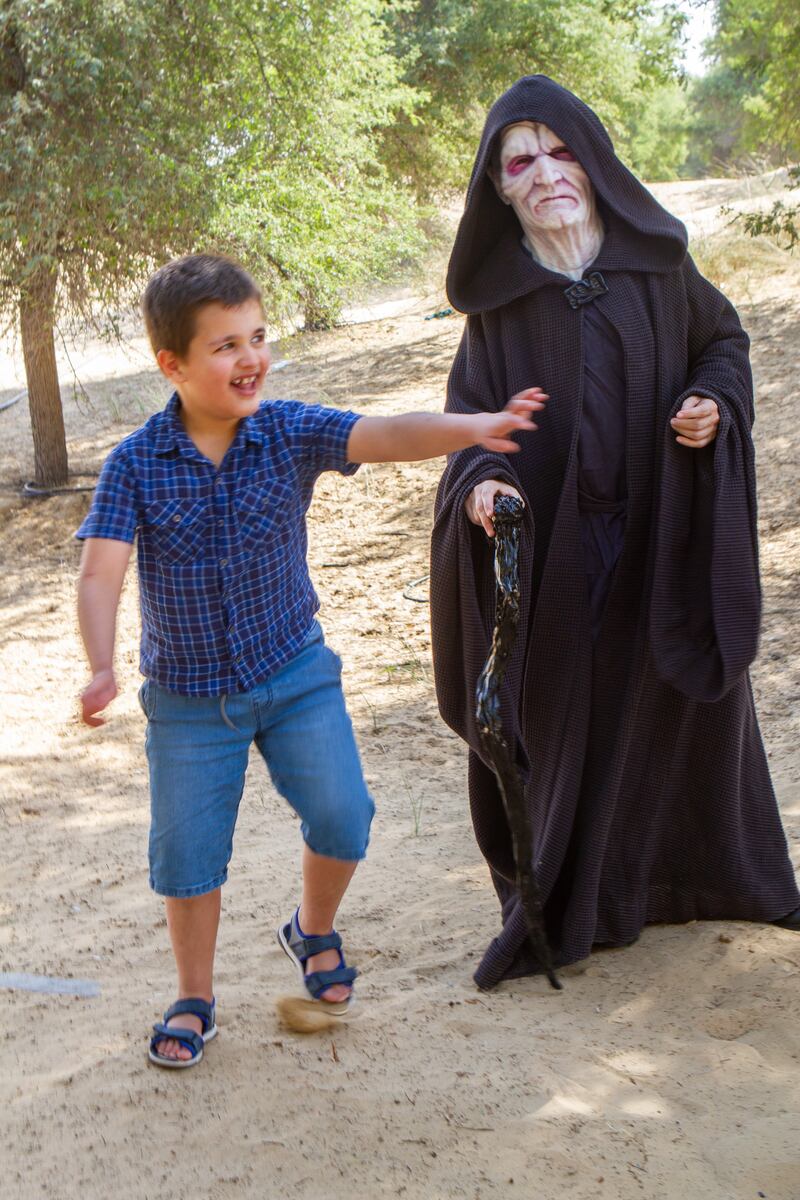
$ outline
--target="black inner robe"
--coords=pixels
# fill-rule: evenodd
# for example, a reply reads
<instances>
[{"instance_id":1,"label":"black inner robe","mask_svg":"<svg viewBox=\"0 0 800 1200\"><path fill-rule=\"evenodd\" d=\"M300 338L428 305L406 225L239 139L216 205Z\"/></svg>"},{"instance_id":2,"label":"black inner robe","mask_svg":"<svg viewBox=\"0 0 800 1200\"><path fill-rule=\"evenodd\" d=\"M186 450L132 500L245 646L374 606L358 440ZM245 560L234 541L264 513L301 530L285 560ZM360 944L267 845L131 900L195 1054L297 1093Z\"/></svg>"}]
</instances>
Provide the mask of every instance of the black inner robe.
<instances>
[{"instance_id":1,"label":"black inner robe","mask_svg":"<svg viewBox=\"0 0 800 1200\"><path fill-rule=\"evenodd\" d=\"M626 385L622 344L615 328L595 302L583 307L584 382L581 420L578 438L578 498L593 640L597 639L617 563L623 548L627 507L626 464Z\"/></svg>"}]
</instances>

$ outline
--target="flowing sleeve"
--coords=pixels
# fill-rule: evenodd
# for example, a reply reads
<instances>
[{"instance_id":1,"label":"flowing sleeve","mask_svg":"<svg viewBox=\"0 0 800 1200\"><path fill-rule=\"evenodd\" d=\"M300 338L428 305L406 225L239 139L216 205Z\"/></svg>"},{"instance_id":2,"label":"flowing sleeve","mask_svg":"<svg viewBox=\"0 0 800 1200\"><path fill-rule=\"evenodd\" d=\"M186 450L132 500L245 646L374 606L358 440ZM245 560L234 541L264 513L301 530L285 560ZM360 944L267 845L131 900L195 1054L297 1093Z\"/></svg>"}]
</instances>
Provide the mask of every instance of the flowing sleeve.
<instances>
[{"instance_id":1,"label":"flowing sleeve","mask_svg":"<svg viewBox=\"0 0 800 1200\"><path fill-rule=\"evenodd\" d=\"M438 490L432 536L430 600L433 662L438 705L445 722L479 752L475 712L475 683L490 649L494 616L493 542L482 529L469 522L463 505L474 487L485 479L503 480L518 490L526 503L520 558L520 572L531 578L533 554L533 519L528 501L513 466L513 457L473 447L450 456ZM449 378L446 411L455 412L499 411L508 399L492 376L480 317L469 317ZM506 674L511 689L520 675L524 649L523 637ZM527 628L528 588L524 590L520 627ZM513 714L517 706L504 704L504 713Z\"/></svg>"},{"instance_id":2,"label":"flowing sleeve","mask_svg":"<svg viewBox=\"0 0 800 1200\"><path fill-rule=\"evenodd\" d=\"M696 451L678 444L668 421L664 431L650 623L651 640L656 668L662 678L690 698L706 702L721 699L741 677L757 654L761 606L756 515L755 461L751 432L754 413L748 339L730 302L700 274L690 259L683 270L689 307L688 361L685 385L668 415L673 418L688 396L696 394L715 399L720 413L718 433L712 445Z\"/></svg>"}]
</instances>

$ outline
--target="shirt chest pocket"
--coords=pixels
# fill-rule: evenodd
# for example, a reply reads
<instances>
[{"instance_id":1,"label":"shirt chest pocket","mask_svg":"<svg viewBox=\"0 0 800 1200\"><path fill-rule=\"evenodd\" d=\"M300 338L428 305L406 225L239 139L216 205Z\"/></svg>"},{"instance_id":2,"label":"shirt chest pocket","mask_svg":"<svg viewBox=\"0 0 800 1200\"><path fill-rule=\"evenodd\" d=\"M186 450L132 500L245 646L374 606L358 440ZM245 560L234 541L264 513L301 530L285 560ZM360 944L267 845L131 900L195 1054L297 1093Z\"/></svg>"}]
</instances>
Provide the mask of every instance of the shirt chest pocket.
<instances>
[{"instance_id":1,"label":"shirt chest pocket","mask_svg":"<svg viewBox=\"0 0 800 1200\"><path fill-rule=\"evenodd\" d=\"M212 549L209 534L209 517L207 505L203 500L191 499L172 499L153 503L146 511L144 533L149 539L158 560L165 565L178 566L197 561L209 555Z\"/></svg>"},{"instance_id":2,"label":"shirt chest pocket","mask_svg":"<svg viewBox=\"0 0 800 1200\"><path fill-rule=\"evenodd\" d=\"M272 545L279 544L290 525L296 501L292 487L281 481L273 480L262 485L254 485L244 489L236 496L235 509L241 550L249 554L266 550Z\"/></svg>"}]
</instances>

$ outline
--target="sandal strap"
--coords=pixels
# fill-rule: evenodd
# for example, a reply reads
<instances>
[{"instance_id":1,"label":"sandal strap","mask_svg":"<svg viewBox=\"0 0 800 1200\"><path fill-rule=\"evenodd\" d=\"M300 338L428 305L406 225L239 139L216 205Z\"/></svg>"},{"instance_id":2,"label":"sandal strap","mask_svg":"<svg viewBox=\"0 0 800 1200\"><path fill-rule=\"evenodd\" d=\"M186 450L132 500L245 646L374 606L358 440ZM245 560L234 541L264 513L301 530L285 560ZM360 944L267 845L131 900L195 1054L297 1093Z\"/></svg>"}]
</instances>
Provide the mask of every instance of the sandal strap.
<instances>
[{"instance_id":1,"label":"sandal strap","mask_svg":"<svg viewBox=\"0 0 800 1200\"><path fill-rule=\"evenodd\" d=\"M307 990L315 1000L324 991L335 985L352 985L358 974L356 968L340 967L335 969L308 973L304 978L304 983Z\"/></svg>"},{"instance_id":2,"label":"sandal strap","mask_svg":"<svg viewBox=\"0 0 800 1200\"><path fill-rule=\"evenodd\" d=\"M158 1023L153 1025L154 1035L151 1039L150 1046L154 1053L158 1053L156 1048L159 1042L168 1039L172 1039L191 1051L193 1058L200 1054L204 1047L204 1041L202 1035L192 1030L179 1027L170 1027L165 1024Z\"/></svg>"},{"instance_id":3,"label":"sandal strap","mask_svg":"<svg viewBox=\"0 0 800 1200\"><path fill-rule=\"evenodd\" d=\"M215 1000L210 1003L201 998L190 997L178 1000L164 1013L163 1020L165 1024L174 1017L186 1014L194 1015L202 1022L204 1035L214 1023L215 1007Z\"/></svg>"},{"instance_id":4,"label":"sandal strap","mask_svg":"<svg viewBox=\"0 0 800 1200\"><path fill-rule=\"evenodd\" d=\"M342 940L339 934L335 931L330 934L317 936L292 936L290 943L292 949L301 962L305 962L308 958L329 950L341 950Z\"/></svg>"}]
</instances>

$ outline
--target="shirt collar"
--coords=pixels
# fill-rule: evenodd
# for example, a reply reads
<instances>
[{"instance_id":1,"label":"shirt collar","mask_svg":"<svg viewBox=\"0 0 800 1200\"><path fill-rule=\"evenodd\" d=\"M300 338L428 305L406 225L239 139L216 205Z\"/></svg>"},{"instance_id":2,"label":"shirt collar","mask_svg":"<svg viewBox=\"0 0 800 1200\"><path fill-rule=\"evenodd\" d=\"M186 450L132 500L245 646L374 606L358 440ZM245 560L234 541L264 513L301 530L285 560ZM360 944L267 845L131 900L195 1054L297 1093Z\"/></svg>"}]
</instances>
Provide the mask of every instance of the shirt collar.
<instances>
[{"instance_id":1,"label":"shirt collar","mask_svg":"<svg viewBox=\"0 0 800 1200\"><path fill-rule=\"evenodd\" d=\"M179 415L180 401L178 394L174 391L161 415L161 419L154 438L154 453L165 454L176 450L185 452L190 448L195 454L199 454L185 431ZM244 441L258 445L264 445L265 436L257 421L260 408L257 413L241 420L237 434L237 439L241 436Z\"/></svg>"}]
</instances>

